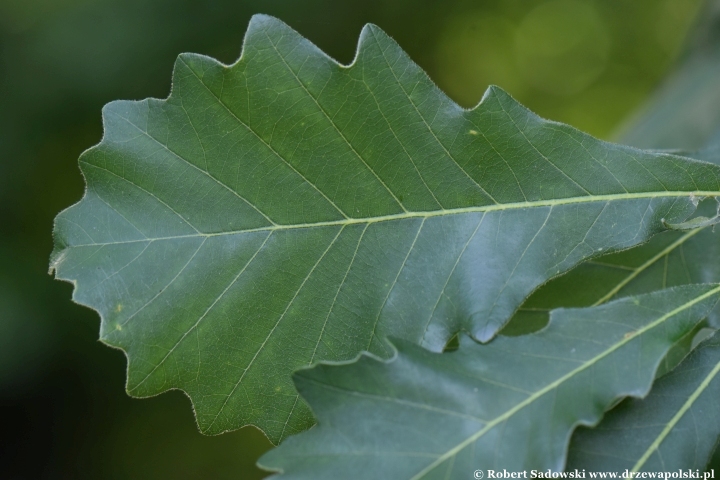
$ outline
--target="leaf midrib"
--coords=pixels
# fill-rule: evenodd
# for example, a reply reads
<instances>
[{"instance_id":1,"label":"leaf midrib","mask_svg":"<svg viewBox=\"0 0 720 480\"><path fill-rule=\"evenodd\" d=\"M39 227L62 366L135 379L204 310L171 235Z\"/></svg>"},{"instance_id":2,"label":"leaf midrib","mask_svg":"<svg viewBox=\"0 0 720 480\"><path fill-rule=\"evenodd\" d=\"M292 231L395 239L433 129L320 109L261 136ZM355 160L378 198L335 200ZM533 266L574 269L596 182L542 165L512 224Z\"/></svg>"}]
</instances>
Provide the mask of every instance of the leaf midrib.
<instances>
[{"instance_id":1,"label":"leaf midrib","mask_svg":"<svg viewBox=\"0 0 720 480\"><path fill-rule=\"evenodd\" d=\"M593 195L578 197L497 204L430 211L400 213L374 217L351 218L318 222L295 224L280 224L247 229L213 233L202 233L172 236L154 237L114 242L105 242L71 245L67 247L76 247L110 245L187 238L209 237L268 231L288 230L332 226L343 226L357 224L368 224L415 218L427 218L476 213L569 205L602 202L607 202L638 199L695 197L720 197L720 191L667 191L659 192L648 192L599 195Z\"/></svg>"},{"instance_id":2,"label":"leaf midrib","mask_svg":"<svg viewBox=\"0 0 720 480\"><path fill-rule=\"evenodd\" d=\"M481 437L496 426L505 421L536 400L555 389L568 380L590 367L617 350L675 315L720 292L719 286L703 294L663 315L656 320L639 329L632 335L625 337L598 355L539 390L512 408L487 423L483 428L455 446L439 457L433 462L415 475L409 480L418 480L446 460L454 456L464 448Z\"/></svg>"}]
</instances>

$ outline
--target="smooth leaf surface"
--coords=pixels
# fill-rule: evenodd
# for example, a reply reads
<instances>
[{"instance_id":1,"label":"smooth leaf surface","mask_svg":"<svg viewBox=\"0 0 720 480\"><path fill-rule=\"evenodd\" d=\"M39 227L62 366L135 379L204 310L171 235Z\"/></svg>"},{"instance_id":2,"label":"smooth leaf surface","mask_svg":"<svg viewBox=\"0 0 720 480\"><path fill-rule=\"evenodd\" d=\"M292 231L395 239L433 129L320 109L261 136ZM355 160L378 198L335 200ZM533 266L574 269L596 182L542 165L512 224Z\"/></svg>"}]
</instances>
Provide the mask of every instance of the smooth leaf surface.
<instances>
[{"instance_id":1,"label":"smooth leaf surface","mask_svg":"<svg viewBox=\"0 0 720 480\"><path fill-rule=\"evenodd\" d=\"M720 335L716 334L697 347L680 366L657 381L648 397L644 399L629 399L607 414L599 426L593 429L580 428L573 437L568 459L568 469L584 468L590 471L623 470L638 471L672 471L680 469L705 469L720 438Z\"/></svg>"},{"instance_id":2,"label":"smooth leaf surface","mask_svg":"<svg viewBox=\"0 0 720 480\"><path fill-rule=\"evenodd\" d=\"M392 353L383 338L392 334L439 352L456 331L465 330L478 340L490 340L534 288L590 257L642 243L670 223L684 222L694 209L694 197L720 195L720 168L700 162L601 142L570 127L540 119L497 88L490 88L478 108L465 111L443 95L391 39L373 25L364 28L353 65L342 67L277 19L256 15L249 26L241 59L229 67L201 55L184 54L177 60L169 99L111 103L103 110L105 137L79 160L88 185L84 200L57 216L51 270L76 286L73 299L101 313L101 340L128 353L128 390L134 396L154 395L171 388L182 388L192 399L202 432L218 433L247 424L257 425L275 442L314 423L313 415L295 392L289 376L295 369L318 361L351 359L364 349L386 357Z\"/></svg>"},{"instance_id":3,"label":"smooth leaf surface","mask_svg":"<svg viewBox=\"0 0 720 480\"><path fill-rule=\"evenodd\" d=\"M464 336L457 352L436 354L406 342L397 342L397 355L387 362L364 355L357 362L338 366L322 364L294 374L297 388L319 418L317 427L287 440L259 460L263 467L284 472L282 478L337 479L351 471L353 478L432 479L468 479L474 470L563 470L570 434L577 424L594 424L617 397L643 396L649 391L657 366L674 343L691 331L717 302L720 287L716 285L685 286L621 300L597 307L554 311L549 326L540 333L518 337L500 337L483 346Z\"/></svg>"}]
</instances>

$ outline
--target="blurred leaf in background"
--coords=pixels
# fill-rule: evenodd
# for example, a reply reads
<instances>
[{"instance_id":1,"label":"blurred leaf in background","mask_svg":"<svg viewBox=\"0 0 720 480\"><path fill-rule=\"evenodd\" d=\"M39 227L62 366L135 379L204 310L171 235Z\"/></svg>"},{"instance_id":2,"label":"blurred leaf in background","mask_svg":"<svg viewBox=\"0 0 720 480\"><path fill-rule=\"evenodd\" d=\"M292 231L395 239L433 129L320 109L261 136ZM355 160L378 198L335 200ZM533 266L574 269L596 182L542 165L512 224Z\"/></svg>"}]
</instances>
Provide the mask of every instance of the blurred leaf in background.
<instances>
[{"instance_id":1,"label":"blurred leaf in background","mask_svg":"<svg viewBox=\"0 0 720 480\"><path fill-rule=\"evenodd\" d=\"M433 53L431 75L451 97L467 108L476 105L488 83L498 84L531 109L546 117L565 122L595 135L607 137L626 114L638 106L661 78L681 50L686 33L693 23L702 1L670 0L651 2L552 0L544 2L483 2L483 9L468 3L458 3L444 22Z\"/></svg>"},{"instance_id":2,"label":"blurred leaf in background","mask_svg":"<svg viewBox=\"0 0 720 480\"><path fill-rule=\"evenodd\" d=\"M717 80L720 75L720 1L713 0L708 2L701 15L698 24L691 33L691 38L678 68L673 71L646 103L646 107L639 109L636 115L631 116L620 130L620 140L624 143L644 148L662 148L694 150L720 142L720 88Z\"/></svg>"},{"instance_id":3,"label":"blurred leaf in background","mask_svg":"<svg viewBox=\"0 0 720 480\"><path fill-rule=\"evenodd\" d=\"M168 96L173 62L180 52L198 52L229 63L237 58L250 15L262 12L277 16L343 63L351 62L361 26L370 21L388 32L451 97L467 108L476 104L490 82L501 86L542 116L569 123L600 137L608 137L620 121L641 104L672 65L701 5L701 0L444 0L351 0L343 2L320 0L209 1L165 0L0 0L0 315L0 477L9 479L66 478L130 478L135 479L262 478L253 463L270 444L252 427L218 437L203 437L197 432L189 402L179 391L144 400L132 400L124 392L125 356L98 343L98 315L70 302L71 285L55 282L46 273L54 214L80 199L84 185L76 163L80 152L101 140L101 106L112 100ZM699 69L710 68L704 60L696 60ZM660 116L674 108L670 102Z\"/></svg>"}]
</instances>

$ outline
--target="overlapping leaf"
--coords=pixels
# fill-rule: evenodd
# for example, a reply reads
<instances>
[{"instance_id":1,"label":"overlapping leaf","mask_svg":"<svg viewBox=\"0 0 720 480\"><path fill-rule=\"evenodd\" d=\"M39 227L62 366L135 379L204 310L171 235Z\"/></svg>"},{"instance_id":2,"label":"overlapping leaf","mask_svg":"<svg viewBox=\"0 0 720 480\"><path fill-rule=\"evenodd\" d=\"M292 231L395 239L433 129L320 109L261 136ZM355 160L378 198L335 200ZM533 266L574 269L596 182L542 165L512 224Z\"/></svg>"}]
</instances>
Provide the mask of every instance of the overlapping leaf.
<instances>
[{"instance_id":1,"label":"overlapping leaf","mask_svg":"<svg viewBox=\"0 0 720 480\"><path fill-rule=\"evenodd\" d=\"M669 231L655 236L646 244L621 252L602 256L585 262L566 274L555 279L539 288L526 300L504 332L508 334L518 334L536 329L546 324L549 313L552 309L564 307L578 307L598 305L619 297L641 294L678 285L720 282L720 233L714 225L685 231ZM707 147L698 151L684 153L689 157L720 165L720 147L714 142ZM719 208L715 200L707 200L700 205L701 214L714 218ZM720 326L720 307L709 314L709 321L714 326Z\"/></svg>"},{"instance_id":2,"label":"overlapping leaf","mask_svg":"<svg viewBox=\"0 0 720 480\"><path fill-rule=\"evenodd\" d=\"M563 470L569 437L576 424L594 424L617 397L646 395L660 361L675 342L693 329L717 302L720 287L716 285L685 286L621 300L598 307L553 311L550 325L538 334L515 337L500 337L483 346L464 336L457 352L436 354L400 341L395 358L385 362L366 356L353 363L340 366L322 365L295 373L296 386L318 417L318 426L286 441L260 459L260 464L285 473L284 478L335 479L350 471L354 478L419 479L423 478L466 479L475 470Z\"/></svg>"},{"instance_id":3,"label":"overlapping leaf","mask_svg":"<svg viewBox=\"0 0 720 480\"><path fill-rule=\"evenodd\" d=\"M454 333L463 329L479 340L490 340L534 288L591 256L644 242L669 222L682 222L693 210L696 196L720 196L720 168L683 158L604 143L567 126L539 119L497 88L490 89L477 109L463 110L443 95L391 39L374 26L364 28L354 64L341 67L280 21L256 15L248 30L241 60L229 67L199 55L181 55L175 66L173 93L168 99L110 103L104 110L104 140L80 158L88 187L83 201L58 215L51 269L76 285L74 299L101 312L101 339L128 353L128 392L141 397L180 387L191 396L202 431L214 434L246 424L259 425L273 441L312 425L313 417L290 383L290 372L315 361L351 359L363 350L389 356L384 337L393 334L439 352Z\"/></svg>"},{"instance_id":4,"label":"overlapping leaf","mask_svg":"<svg viewBox=\"0 0 720 480\"><path fill-rule=\"evenodd\" d=\"M594 429L580 429L574 436L568 459L568 469L580 468L590 471L675 471L679 469L705 469L720 438L720 341L720 335L716 334L701 344L677 369L658 380L647 398L627 400L607 414L600 425Z\"/></svg>"}]
</instances>

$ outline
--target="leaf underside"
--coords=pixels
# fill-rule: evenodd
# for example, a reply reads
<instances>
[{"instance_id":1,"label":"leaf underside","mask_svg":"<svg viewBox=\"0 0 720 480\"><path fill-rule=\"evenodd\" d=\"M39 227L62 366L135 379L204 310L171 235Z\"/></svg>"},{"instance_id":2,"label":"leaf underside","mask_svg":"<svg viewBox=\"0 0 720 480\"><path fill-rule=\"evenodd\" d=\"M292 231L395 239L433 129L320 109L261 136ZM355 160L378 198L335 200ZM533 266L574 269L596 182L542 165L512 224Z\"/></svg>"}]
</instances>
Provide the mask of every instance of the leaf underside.
<instances>
[{"instance_id":1,"label":"leaf underside","mask_svg":"<svg viewBox=\"0 0 720 480\"><path fill-rule=\"evenodd\" d=\"M438 355L406 342L397 342L397 355L386 362L366 355L354 363L342 365L320 365L294 374L297 388L319 418L317 427L289 439L260 459L261 466L283 472L282 479L340 479L343 472L353 472L353 478L434 479L466 479L470 471L489 469L515 471L534 469L560 471L564 468L570 434L577 424L594 425L617 397L646 395L662 358L679 339L694 329L716 303L720 289L717 285L685 286L619 300L597 307L553 311L549 327L536 334L517 337L500 337L483 346L463 336L458 351Z\"/></svg>"},{"instance_id":2,"label":"leaf underside","mask_svg":"<svg viewBox=\"0 0 720 480\"><path fill-rule=\"evenodd\" d=\"M386 358L393 352L384 339L390 334L438 352L461 329L483 342L492 338L533 289L588 258L645 242L667 223L681 223L693 212L695 196L720 196L720 167L667 154L647 152L602 142L565 125L540 119L497 88L490 88L476 109L464 110L448 99L387 35L372 25L363 28L355 61L349 67L340 66L283 23L268 16L253 16L239 61L230 67L200 55L182 54L176 63L169 99L110 103L103 111L105 135L101 143L83 154L79 162L88 186L83 200L57 216L51 270L76 286L73 299L100 312L102 341L125 350L129 360L127 390L134 396L149 396L177 387L190 395L201 431L214 434L254 423L274 442L314 424L313 415L292 386L290 372L318 361L351 359L364 349Z\"/></svg>"},{"instance_id":3,"label":"leaf underside","mask_svg":"<svg viewBox=\"0 0 720 480\"><path fill-rule=\"evenodd\" d=\"M574 435L568 458L568 469L583 468L589 471L613 470L650 471L674 471L680 469L705 469L720 438L720 335L716 334L697 347L679 367L657 381L647 399L629 399L607 414L600 425L593 430L582 428Z\"/></svg>"}]
</instances>

